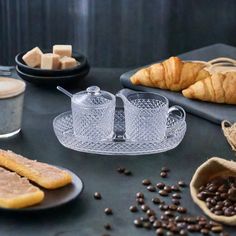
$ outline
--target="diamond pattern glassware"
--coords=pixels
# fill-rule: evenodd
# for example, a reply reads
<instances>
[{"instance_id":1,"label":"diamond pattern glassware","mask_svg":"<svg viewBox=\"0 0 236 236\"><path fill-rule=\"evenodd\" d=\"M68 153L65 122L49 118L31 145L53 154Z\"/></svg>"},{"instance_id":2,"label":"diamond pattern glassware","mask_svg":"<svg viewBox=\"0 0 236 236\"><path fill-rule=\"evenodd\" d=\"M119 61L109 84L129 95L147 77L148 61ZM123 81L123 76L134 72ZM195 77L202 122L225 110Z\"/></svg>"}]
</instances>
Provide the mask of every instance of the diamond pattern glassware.
<instances>
[{"instance_id":1,"label":"diamond pattern glassware","mask_svg":"<svg viewBox=\"0 0 236 236\"><path fill-rule=\"evenodd\" d=\"M115 134L113 139L99 140L96 141L92 140L88 140L80 139L76 137L73 131L73 123L72 114L70 111L61 114L54 119L53 124L54 130L57 137L60 143L64 146L71 149L82 152L93 153L107 155L139 155L157 153L164 152L174 148L179 145L183 138L185 134L186 130L186 122L180 117L178 113L171 113L167 119L167 127L164 138L160 143L154 140L150 141L134 141L123 138L123 136L125 133L125 124L124 109L116 109L115 115L114 126L114 134Z\"/></svg>"},{"instance_id":2,"label":"diamond pattern glassware","mask_svg":"<svg viewBox=\"0 0 236 236\"><path fill-rule=\"evenodd\" d=\"M123 89L116 95L123 100L124 104L125 119L126 137L128 140L139 141L151 141L160 142L164 139L166 131L167 125L167 119L170 114L174 112L178 115L180 120L185 120L185 112L182 108L178 106L174 106L169 109L169 104L168 99L160 95L155 93L139 92L128 89Z\"/></svg>"}]
</instances>

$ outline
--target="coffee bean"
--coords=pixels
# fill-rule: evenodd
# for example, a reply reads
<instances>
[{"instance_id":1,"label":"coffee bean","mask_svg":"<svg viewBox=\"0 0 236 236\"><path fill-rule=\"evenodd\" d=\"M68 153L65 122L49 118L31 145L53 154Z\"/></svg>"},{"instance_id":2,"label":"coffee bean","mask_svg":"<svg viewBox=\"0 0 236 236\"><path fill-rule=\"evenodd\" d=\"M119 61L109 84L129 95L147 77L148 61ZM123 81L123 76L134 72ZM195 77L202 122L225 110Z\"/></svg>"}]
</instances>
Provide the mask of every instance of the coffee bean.
<instances>
[{"instance_id":1,"label":"coffee bean","mask_svg":"<svg viewBox=\"0 0 236 236\"><path fill-rule=\"evenodd\" d=\"M152 226L150 222L143 222L143 227L146 229L151 229L151 225Z\"/></svg>"},{"instance_id":2,"label":"coffee bean","mask_svg":"<svg viewBox=\"0 0 236 236\"><path fill-rule=\"evenodd\" d=\"M165 188L163 189L169 193L172 191L170 186L165 185L167 186L163 187Z\"/></svg>"},{"instance_id":3,"label":"coffee bean","mask_svg":"<svg viewBox=\"0 0 236 236\"><path fill-rule=\"evenodd\" d=\"M163 190L159 190L159 194L162 196L168 196L169 195L167 191Z\"/></svg>"},{"instance_id":4,"label":"coffee bean","mask_svg":"<svg viewBox=\"0 0 236 236\"><path fill-rule=\"evenodd\" d=\"M179 233L179 235L186 236L187 235L187 231L185 229L181 229Z\"/></svg>"},{"instance_id":5,"label":"coffee bean","mask_svg":"<svg viewBox=\"0 0 236 236\"><path fill-rule=\"evenodd\" d=\"M144 204L144 199L142 198L136 198L136 202L140 205Z\"/></svg>"},{"instance_id":6,"label":"coffee bean","mask_svg":"<svg viewBox=\"0 0 236 236\"><path fill-rule=\"evenodd\" d=\"M169 209L173 211L176 211L177 210L177 206L173 204L171 204L170 206L169 204Z\"/></svg>"},{"instance_id":7,"label":"coffee bean","mask_svg":"<svg viewBox=\"0 0 236 236\"><path fill-rule=\"evenodd\" d=\"M156 219L153 223L153 227L156 228L160 228L162 225L161 221L157 220Z\"/></svg>"},{"instance_id":8,"label":"coffee bean","mask_svg":"<svg viewBox=\"0 0 236 236\"><path fill-rule=\"evenodd\" d=\"M211 231L215 233L219 233L223 231L223 230L222 226L218 225L220 226L213 226L211 229Z\"/></svg>"},{"instance_id":9,"label":"coffee bean","mask_svg":"<svg viewBox=\"0 0 236 236\"><path fill-rule=\"evenodd\" d=\"M165 215L161 215L160 218L163 222L164 221L162 225L164 229L164 222L169 220L169 217Z\"/></svg>"},{"instance_id":10,"label":"coffee bean","mask_svg":"<svg viewBox=\"0 0 236 236\"><path fill-rule=\"evenodd\" d=\"M183 217L181 216L176 216L175 219L176 222L184 222L185 221Z\"/></svg>"},{"instance_id":11,"label":"coffee bean","mask_svg":"<svg viewBox=\"0 0 236 236\"><path fill-rule=\"evenodd\" d=\"M99 192L95 192L94 194L94 198L98 200L102 199L102 197L100 193Z\"/></svg>"},{"instance_id":12,"label":"coffee bean","mask_svg":"<svg viewBox=\"0 0 236 236\"><path fill-rule=\"evenodd\" d=\"M173 195L172 193L172 198L177 199L181 199L181 195L178 193L174 193Z\"/></svg>"},{"instance_id":13,"label":"coffee bean","mask_svg":"<svg viewBox=\"0 0 236 236\"><path fill-rule=\"evenodd\" d=\"M161 202L161 200L157 197L153 198L152 197L152 202L155 204L160 204Z\"/></svg>"},{"instance_id":14,"label":"coffee bean","mask_svg":"<svg viewBox=\"0 0 236 236\"><path fill-rule=\"evenodd\" d=\"M161 170L161 172L169 172L170 170L170 169L166 167L162 167Z\"/></svg>"},{"instance_id":15,"label":"coffee bean","mask_svg":"<svg viewBox=\"0 0 236 236\"><path fill-rule=\"evenodd\" d=\"M232 201L236 201L236 188L230 188L228 191L228 198Z\"/></svg>"},{"instance_id":16,"label":"coffee bean","mask_svg":"<svg viewBox=\"0 0 236 236\"><path fill-rule=\"evenodd\" d=\"M180 201L177 199L172 199L172 201L171 199L172 203L176 205L180 205Z\"/></svg>"},{"instance_id":17,"label":"coffee bean","mask_svg":"<svg viewBox=\"0 0 236 236\"><path fill-rule=\"evenodd\" d=\"M169 217L173 217L174 216L172 212L173 211L165 211L164 214Z\"/></svg>"},{"instance_id":18,"label":"coffee bean","mask_svg":"<svg viewBox=\"0 0 236 236\"><path fill-rule=\"evenodd\" d=\"M203 202L206 198L206 196L201 192L197 194L198 199L203 200Z\"/></svg>"},{"instance_id":19,"label":"coffee bean","mask_svg":"<svg viewBox=\"0 0 236 236\"><path fill-rule=\"evenodd\" d=\"M104 227L106 230L111 230L111 228L112 228L110 224L105 224Z\"/></svg>"},{"instance_id":20,"label":"coffee bean","mask_svg":"<svg viewBox=\"0 0 236 236\"><path fill-rule=\"evenodd\" d=\"M215 226L221 226L221 224L217 222L210 220L209 222L210 226L214 227Z\"/></svg>"},{"instance_id":21,"label":"coffee bean","mask_svg":"<svg viewBox=\"0 0 236 236\"><path fill-rule=\"evenodd\" d=\"M188 225L187 228L188 231L191 232L195 232L195 225Z\"/></svg>"},{"instance_id":22,"label":"coffee bean","mask_svg":"<svg viewBox=\"0 0 236 236\"><path fill-rule=\"evenodd\" d=\"M171 190L177 192L181 191L179 187L176 185L172 185L171 188Z\"/></svg>"},{"instance_id":23,"label":"coffee bean","mask_svg":"<svg viewBox=\"0 0 236 236\"><path fill-rule=\"evenodd\" d=\"M147 185L147 190L151 192L155 192L156 190L156 189L153 185L149 185L148 187Z\"/></svg>"},{"instance_id":24,"label":"coffee bean","mask_svg":"<svg viewBox=\"0 0 236 236\"><path fill-rule=\"evenodd\" d=\"M151 181L148 179L144 179L142 182L143 185L147 186L151 184Z\"/></svg>"},{"instance_id":25,"label":"coffee bean","mask_svg":"<svg viewBox=\"0 0 236 236\"><path fill-rule=\"evenodd\" d=\"M156 214L152 209L148 209L146 212L146 214L150 217L151 216L155 216Z\"/></svg>"},{"instance_id":26,"label":"coffee bean","mask_svg":"<svg viewBox=\"0 0 236 236\"><path fill-rule=\"evenodd\" d=\"M138 210L138 208L137 207L132 205L132 206L129 207L129 210L132 212L137 212Z\"/></svg>"},{"instance_id":27,"label":"coffee bean","mask_svg":"<svg viewBox=\"0 0 236 236\"><path fill-rule=\"evenodd\" d=\"M142 211L147 212L147 210L151 209L145 204L141 206Z\"/></svg>"},{"instance_id":28,"label":"coffee bean","mask_svg":"<svg viewBox=\"0 0 236 236\"><path fill-rule=\"evenodd\" d=\"M159 208L161 211L165 211L169 209L169 206L164 204L161 204L159 207Z\"/></svg>"},{"instance_id":29,"label":"coffee bean","mask_svg":"<svg viewBox=\"0 0 236 236\"><path fill-rule=\"evenodd\" d=\"M187 217L186 219L187 223L193 224L197 223L197 221L196 217Z\"/></svg>"},{"instance_id":30,"label":"coffee bean","mask_svg":"<svg viewBox=\"0 0 236 236\"><path fill-rule=\"evenodd\" d=\"M157 183L156 186L158 189L163 189L165 186L165 184L160 182L161 183Z\"/></svg>"},{"instance_id":31,"label":"coffee bean","mask_svg":"<svg viewBox=\"0 0 236 236\"><path fill-rule=\"evenodd\" d=\"M200 232L204 235L209 235L209 230L205 228L203 228L203 230L202 228Z\"/></svg>"},{"instance_id":32,"label":"coffee bean","mask_svg":"<svg viewBox=\"0 0 236 236\"><path fill-rule=\"evenodd\" d=\"M134 221L134 225L137 227L142 227L143 226L143 222L139 219L135 219Z\"/></svg>"},{"instance_id":33,"label":"coffee bean","mask_svg":"<svg viewBox=\"0 0 236 236\"><path fill-rule=\"evenodd\" d=\"M149 222L152 223L154 223L156 220L157 219L155 215L151 215L149 218Z\"/></svg>"},{"instance_id":34,"label":"coffee bean","mask_svg":"<svg viewBox=\"0 0 236 236\"><path fill-rule=\"evenodd\" d=\"M143 222L148 222L149 220L149 218L147 217L140 217L140 220Z\"/></svg>"},{"instance_id":35,"label":"coffee bean","mask_svg":"<svg viewBox=\"0 0 236 236\"><path fill-rule=\"evenodd\" d=\"M187 226L186 222L179 222L181 223L177 223L177 227L181 229L185 229Z\"/></svg>"},{"instance_id":36,"label":"coffee bean","mask_svg":"<svg viewBox=\"0 0 236 236\"><path fill-rule=\"evenodd\" d=\"M187 209L183 207L179 206L177 209L178 212L181 213L186 213L187 211Z\"/></svg>"},{"instance_id":37,"label":"coffee bean","mask_svg":"<svg viewBox=\"0 0 236 236\"><path fill-rule=\"evenodd\" d=\"M187 185L184 181L180 180L179 182L178 180L178 185L181 187L186 187Z\"/></svg>"},{"instance_id":38,"label":"coffee bean","mask_svg":"<svg viewBox=\"0 0 236 236\"><path fill-rule=\"evenodd\" d=\"M216 215L223 215L223 211L217 210L216 210L212 212Z\"/></svg>"},{"instance_id":39,"label":"coffee bean","mask_svg":"<svg viewBox=\"0 0 236 236\"><path fill-rule=\"evenodd\" d=\"M113 213L112 209L110 208L105 208L104 212L105 212L106 215L112 215Z\"/></svg>"},{"instance_id":40,"label":"coffee bean","mask_svg":"<svg viewBox=\"0 0 236 236\"><path fill-rule=\"evenodd\" d=\"M165 235L164 234L164 230L162 228L158 228L156 231L156 235L159 236Z\"/></svg>"},{"instance_id":41,"label":"coffee bean","mask_svg":"<svg viewBox=\"0 0 236 236\"><path fill-rule=\"evenodd\" d=\"M128 176L132 175L132 172L129 170L125 169L124 172L125 175Z\"/></svg>"},{"instance_id":42,"label":"coffee bean","mask_svg":"<svg viewBox=\"0 0 236 236\"><path fill-rule=\"evenodd\" d=\"M173 236L174 235L171 231L167 231L166 234L166 236Z\"/></svg>"},{"instance_id":43,"label":"coffee bean","mask_svg":"<svg viewBox=\"0 0 236 236\"><path fill-rule=\"evenodd\" d=\"M139 198L144 198L144 194L140 192L138 192L137 194L136 192L136 197Z\"/></svg>"},{"instance_id":44,"label":"coffee bean","mask_svg":"<svg viewBox=\"0 0 236 236\"><path fill-rule=\"evenodd\" d=\"M225 232L222 232L222 234L221 232L219 236L229 236L229 234Z\"/></svg>"},{"instance_id":45,"label":"coffee bean","mask_svg":"<svg viewBox=\"0 0 236 236\"><path fill-rule=\"evenodd\" d=\"M167 172L161 172L160 175L162 178L166 178L168 176Z\"/></svg>"},{"instance_id":46,"label":"coffee bean","mask_svg":"<svg viewBox=\"0 0 236 236\"><path fill-rule=\"evenodd\" d=\"M124 167L118 167L117 170L117 172L122 173L124 173L125 169Z\"/></svg>"}]
</instances>

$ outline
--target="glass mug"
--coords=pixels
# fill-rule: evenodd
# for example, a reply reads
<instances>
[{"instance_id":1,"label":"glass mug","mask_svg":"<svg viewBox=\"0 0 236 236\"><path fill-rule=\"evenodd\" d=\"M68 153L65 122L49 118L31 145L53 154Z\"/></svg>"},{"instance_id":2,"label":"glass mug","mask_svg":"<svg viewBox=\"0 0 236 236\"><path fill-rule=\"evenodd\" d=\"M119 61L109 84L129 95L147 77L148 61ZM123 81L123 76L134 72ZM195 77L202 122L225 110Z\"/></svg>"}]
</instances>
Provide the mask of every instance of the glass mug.
<instances>
[{"instance_id":1,"label":"glass mug","mask_svg":"<svg viewBox=\"0 0 236 236\"><path fill-rule=\"evenodd\" d=\"M133 91L129 89L124 89L119 91L117 95L119 97L123 100L124 105L125 121L125 138L129 140L136 141L150 141L161 142L165 138L167 129L167 120L171 113L172 114L179 117L180 121L177 126L184 120L186 115L184 109L179 106L173 106L169 109L169 103L167 98L161 95L155 93L143 92L139 92ZM178 127L171 127L172 129Z\"/></svg>"}]
</instances>

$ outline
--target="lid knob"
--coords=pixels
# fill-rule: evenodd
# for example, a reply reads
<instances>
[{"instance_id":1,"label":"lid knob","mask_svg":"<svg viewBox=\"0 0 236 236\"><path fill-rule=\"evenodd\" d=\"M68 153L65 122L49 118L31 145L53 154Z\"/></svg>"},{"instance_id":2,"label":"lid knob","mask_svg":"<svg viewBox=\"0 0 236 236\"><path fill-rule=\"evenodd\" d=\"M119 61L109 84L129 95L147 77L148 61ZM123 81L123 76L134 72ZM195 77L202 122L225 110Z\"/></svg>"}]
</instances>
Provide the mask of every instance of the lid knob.
<instances>
[{"instance_id":1,"label":"lid knob","mask_svg":"<svg viewBox=\"0 0 236 236\"><path fill-rule=\"evenodd\" d=\"M87 93L94 95L96 95L100 93L100 88L97 86L91 86L86 89Z\"/></svg>"}]
</instances>

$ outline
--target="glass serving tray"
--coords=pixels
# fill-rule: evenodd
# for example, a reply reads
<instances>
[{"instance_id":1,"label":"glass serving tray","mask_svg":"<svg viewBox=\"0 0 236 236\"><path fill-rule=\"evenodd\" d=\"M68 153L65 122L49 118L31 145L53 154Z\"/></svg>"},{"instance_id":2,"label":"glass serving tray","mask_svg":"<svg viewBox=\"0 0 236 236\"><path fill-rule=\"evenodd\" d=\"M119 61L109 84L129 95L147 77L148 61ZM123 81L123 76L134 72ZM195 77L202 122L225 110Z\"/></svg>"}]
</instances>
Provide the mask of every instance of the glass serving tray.
<instances>
[{"instance_id":1,"label":"glass serving tray","mask_svg":"<svg viewBox=\"0 0 236 236\"><path fill-rule=\"evenodd\" d=\"M149 141L141 142L137 142L125 139L124 140L125 128L125 122L124 111L122 108L118 108L115 113L114 128L114 137L113 139L96 142L90 141L82 141L75 137L73 130L73 126L72 115L71 111L66 112L59 115L54 119L53 124L55 134L61 144L66 147L77 151L89 153L108 155L138 155L159 153L167 151L172 149L178 146L182 140L185 134L186 130L186 121L180 121L179 117L172 114L169 117L167 121L167 127L166 136L164 140L160 142L153 142Z\"/></svg>"}]
</instances>

